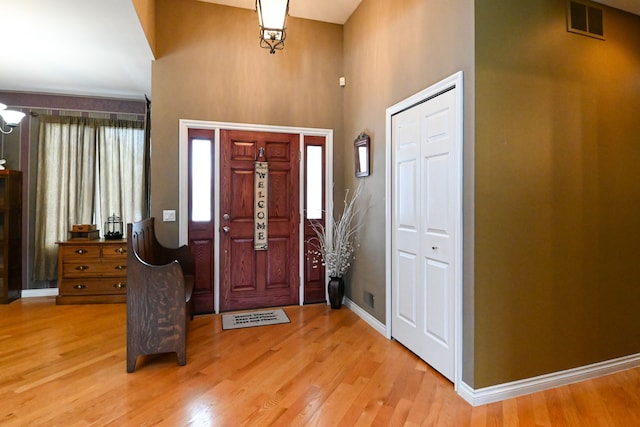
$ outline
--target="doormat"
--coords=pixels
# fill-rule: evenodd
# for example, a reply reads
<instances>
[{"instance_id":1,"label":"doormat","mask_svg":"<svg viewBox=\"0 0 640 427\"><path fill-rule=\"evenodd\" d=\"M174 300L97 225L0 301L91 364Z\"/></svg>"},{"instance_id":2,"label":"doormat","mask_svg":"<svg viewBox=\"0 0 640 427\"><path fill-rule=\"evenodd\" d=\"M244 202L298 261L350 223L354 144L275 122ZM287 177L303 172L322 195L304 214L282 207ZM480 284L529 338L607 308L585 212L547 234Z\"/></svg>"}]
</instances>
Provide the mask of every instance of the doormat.
<instances>
[{"instance_id":1,"label":"doormat","mask_svg":"<svg viewBox=\"0 0 640 427\"><path fill-rule=\"evenodd\" d=\"M237 313L223 314L222 319L222 328L225 330L271 325L285 323L290 323L290 321L283 309L275 309L273 310L260 311Z\"/></svg>"}]
</instances>

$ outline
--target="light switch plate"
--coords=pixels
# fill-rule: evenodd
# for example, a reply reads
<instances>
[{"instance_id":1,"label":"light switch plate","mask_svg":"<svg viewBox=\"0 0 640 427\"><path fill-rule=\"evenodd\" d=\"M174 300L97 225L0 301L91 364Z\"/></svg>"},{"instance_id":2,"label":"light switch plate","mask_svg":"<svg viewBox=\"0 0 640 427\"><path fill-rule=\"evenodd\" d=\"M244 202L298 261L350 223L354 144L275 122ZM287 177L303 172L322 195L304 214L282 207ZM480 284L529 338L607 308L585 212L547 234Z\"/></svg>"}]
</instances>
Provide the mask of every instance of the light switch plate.
<instances>
[{"instance_id":1,"label":"light switch plate","mask_svg":"<svg viewBox=\"0 0 640 427\"><path fill-rule=\"evenodd\" d=\"M163 222L175 222L176 220L176 211L174 210L163 210Z\"/></svg>"}]
</instances>

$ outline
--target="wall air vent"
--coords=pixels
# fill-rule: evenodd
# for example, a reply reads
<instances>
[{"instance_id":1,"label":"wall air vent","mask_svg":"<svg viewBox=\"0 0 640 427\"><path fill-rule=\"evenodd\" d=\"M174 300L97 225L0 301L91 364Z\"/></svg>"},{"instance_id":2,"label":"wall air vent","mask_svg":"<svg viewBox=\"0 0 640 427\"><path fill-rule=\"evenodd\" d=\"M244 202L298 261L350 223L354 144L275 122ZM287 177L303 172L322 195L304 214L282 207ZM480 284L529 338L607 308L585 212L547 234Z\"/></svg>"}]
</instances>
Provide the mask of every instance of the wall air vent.
<instances>
[{"instance_id":1,"label":"wall air vent","mask_svg":"<svg viewBox=\"0 0 640 427\"><path fill-rule=\"evenodd\" d=\"M567 5L567 31L604 40L604 34L603 9L591 2L575 0L568 0Z\"/></svg>"}]
</instances>

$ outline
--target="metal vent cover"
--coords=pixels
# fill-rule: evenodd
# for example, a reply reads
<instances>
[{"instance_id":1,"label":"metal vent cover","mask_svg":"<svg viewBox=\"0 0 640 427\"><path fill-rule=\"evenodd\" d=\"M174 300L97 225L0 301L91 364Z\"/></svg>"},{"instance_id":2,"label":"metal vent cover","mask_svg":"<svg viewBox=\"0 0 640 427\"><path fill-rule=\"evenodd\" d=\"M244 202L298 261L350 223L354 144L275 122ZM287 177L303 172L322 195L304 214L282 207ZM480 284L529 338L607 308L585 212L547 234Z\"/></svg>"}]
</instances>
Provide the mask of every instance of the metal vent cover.
<instances>
[{"instance_id":1,"label":"metal vent cover","mask_svg":"<svg viewBox=\"0 0 640 427\"><path fill-rule=\"evenodd\" d=\"M567 0L567 31L603 40L605 39L604 32L604 12L603 8L589 1Z\"/></svg>"}]
</instances>

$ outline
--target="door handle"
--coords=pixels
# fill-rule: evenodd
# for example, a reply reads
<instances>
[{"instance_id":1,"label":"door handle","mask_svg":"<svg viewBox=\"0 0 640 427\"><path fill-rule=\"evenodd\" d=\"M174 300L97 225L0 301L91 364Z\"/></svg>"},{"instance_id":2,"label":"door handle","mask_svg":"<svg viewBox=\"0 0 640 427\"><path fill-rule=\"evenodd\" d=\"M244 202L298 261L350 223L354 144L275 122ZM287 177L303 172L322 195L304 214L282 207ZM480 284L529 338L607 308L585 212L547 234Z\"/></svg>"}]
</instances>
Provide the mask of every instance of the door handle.
<instances>
[{"instance_id":1,"label":"door handle","mask_svg":"<svg viewBox=\"0 0 640 427\"><path fill-rule=\"evenodd\" d=\"M227 221L230 219L230 215L228 213L224 213L226 214L223 214L223 219Z\"/></svg>"},{"instance_id":2,"label":"door handle","mask_svg":"<svg viewBox=\"0 0 640 427\"><path fill-rule=\"evenodd\" d=\"M225 233L229 233L230 229L230 227L229 226L226 226L222 227L222 229Z\"/></svg>"}]
</instances>

